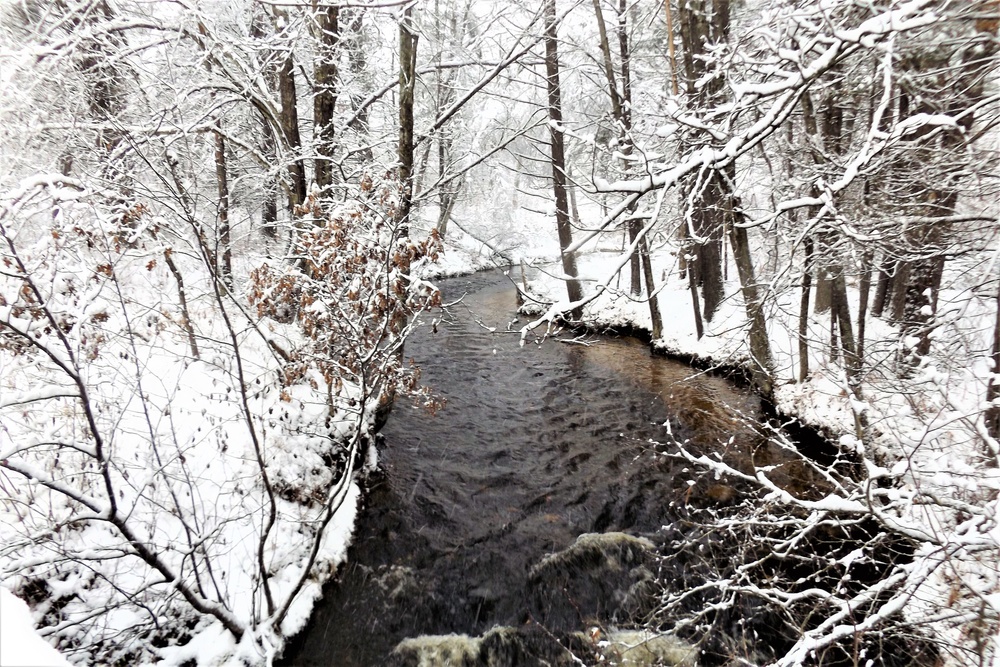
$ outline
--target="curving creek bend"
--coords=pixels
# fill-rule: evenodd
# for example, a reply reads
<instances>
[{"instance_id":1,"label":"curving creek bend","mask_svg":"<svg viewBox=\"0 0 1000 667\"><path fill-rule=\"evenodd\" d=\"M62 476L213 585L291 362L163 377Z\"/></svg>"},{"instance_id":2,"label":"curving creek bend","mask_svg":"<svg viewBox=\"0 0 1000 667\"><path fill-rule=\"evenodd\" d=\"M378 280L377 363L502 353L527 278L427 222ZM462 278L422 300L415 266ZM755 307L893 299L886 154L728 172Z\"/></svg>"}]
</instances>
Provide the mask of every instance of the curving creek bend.
<instances>
[{"instance_id":1,"label":"curving creek bend","mask_svg":"<svg viewBox=\"0 0 1000 667\"><path fill-rule=\"evenodd\" d=\"M761 418L759 399L721 378L699 374L687 365L651 355L646 344L631 338L587 336L588 346L551 340L520 345L517 333L489 333L518 328L514 288L501 273L493 272L441 281L445 301L462 299L435 327L421 326L405 349L422 369L422 381L447 404L434 414L401 399L383 430L379 472L371 480L347 563L336 582L329 585L307 628L288 647L282 664L295 666L368 667L390 664L479 664L441 654L435 663L389 656L400 641L424 635L482 635L496 626L530 627L548 639L621 622L635 609L622 591L634 585L627 566L612 573L577 572L572 579L543 580L546 575L532 569L548 554L569 549L581 534L621 532L662 543L662 532L692 506L710 507L732 503L736 490L688 470L682 461L664 454L668 442L688 440L699 451L726 449L766 457L766 440L752 422ZM521 656L487 664L546 664L521 648ZM641 558L623 547L616 552L631 562ZM581 557L577 565L587 571L596 558Z\"/></svg>"}]
</instances>

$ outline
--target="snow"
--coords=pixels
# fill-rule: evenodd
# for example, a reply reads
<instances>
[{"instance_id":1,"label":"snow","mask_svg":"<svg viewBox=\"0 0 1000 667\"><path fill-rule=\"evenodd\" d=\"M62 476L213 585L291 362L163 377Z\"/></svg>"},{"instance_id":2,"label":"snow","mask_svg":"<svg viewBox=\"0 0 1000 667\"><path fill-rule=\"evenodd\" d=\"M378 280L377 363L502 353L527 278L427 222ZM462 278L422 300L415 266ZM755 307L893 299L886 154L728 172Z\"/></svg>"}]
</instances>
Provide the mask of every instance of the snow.
<instances>
[{"instance_id":1,"label":"snow","mask_svg":"<svg viewBox=\"0 0 1000 667\"><path fill-rule=\"evenodd\" d=\"M35 621L26 603L17 597L5 587L0 586L0 666L7 667L71 667L66 658L39 636L35 629Z\"/></svg>"}]
</instances>

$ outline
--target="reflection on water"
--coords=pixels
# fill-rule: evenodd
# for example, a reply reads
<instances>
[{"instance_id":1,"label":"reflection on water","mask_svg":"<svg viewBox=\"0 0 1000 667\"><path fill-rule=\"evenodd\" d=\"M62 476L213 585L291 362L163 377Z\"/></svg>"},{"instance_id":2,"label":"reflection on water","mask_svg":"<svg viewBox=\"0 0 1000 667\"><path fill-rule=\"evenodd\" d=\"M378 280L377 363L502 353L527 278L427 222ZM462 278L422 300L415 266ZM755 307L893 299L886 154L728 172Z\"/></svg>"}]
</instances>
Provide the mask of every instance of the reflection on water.
<instances>
[{"instance_id":1,"label":"reflection on water","mask_svg":"<svg viewBox=\"0 0 1000 667\"><path fill-rule=\"evenodd\" d=\"M686 365L651 356L644 344L635 340L593 337L584 345L563 343L553 339L521 345L517 333L503 333L515 316L515 294L507 280L494 273L444 281L445 301L465 296L435 327L423 326L405 350L423 370L422 381L447 404L435 414L399 403L383 433L386 443L380 455L384 472L372 486L340 584L330 585L309 627L288 651L288 665L378 665L402 638L421 634L480 633L496 625L524 623L527 572L544 554L564 549L581 533L617 531L651 535L671 520L676 507L690 501L727 503L735 491L708 479L691 488L686 467L655 443L689 440L695 450L726 449L744 459L761 449L762 438L750 424L759 417L759 401L719 378L699 374Z\"/></svg>"}]
</instances>

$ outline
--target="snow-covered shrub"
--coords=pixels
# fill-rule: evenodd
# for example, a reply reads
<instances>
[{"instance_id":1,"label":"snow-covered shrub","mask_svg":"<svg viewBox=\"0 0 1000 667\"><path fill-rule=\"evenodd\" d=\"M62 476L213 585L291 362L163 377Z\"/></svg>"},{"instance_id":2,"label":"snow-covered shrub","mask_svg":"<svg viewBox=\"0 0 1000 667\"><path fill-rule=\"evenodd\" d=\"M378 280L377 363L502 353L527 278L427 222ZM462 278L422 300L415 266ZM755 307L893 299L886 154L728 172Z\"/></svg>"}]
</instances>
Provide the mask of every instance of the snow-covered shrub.
<instances>
[{"instance_id":1,"label":"snow-covered shrub","mask_svg":"<svg viewBox=\"0 0 1000 667\"><path fill-rule=\"evenodd\" d=\"M440 248L436 232L419 243L401 235L399 226L394 223L398 195L393 181L376 182L366 176L347 205L327 212L316 195L311 195L300 212L313 216L313 224L296 235L295 263L264 261L251 271L248 298L260 317L267 317L277 323L294 323L301 334L293 349L284 351L283 382L290 386L305 380L315 386L319 382L328 387L330 407L356 411L361 404L391 402L396 390L417 391L417 370L403 363L401 351L404 334L415 312L440 304L438 293L432 286L409 276L412 264L422 260L436 261ZM361 403L353 390L345 393L345 383L361 392Z\"/></svg>"},{"instance_id":2,"label":"snow-covered shrub","mask_svg":"<svg viewBox=\"0 0 1000 667\"><path fill-rule=\"evenodd\" d=\"M837 455L814 456L779 430L769 433L770 463L744 471L715 453L698 453L687 443L674 443L676 454L707 475L751 491L737 506L691 510L689 520L672 526L661 567L663 594L650 623L698 639L714 659L777 665L842 664L908 665L941 664L995 664L1000 584L1000 544L996 527L997 476L995 468L974 468L953 456L947 465L933 455L944 455L930 437L896 443L910 455L885 464L851 435L843 437Z\"/></svg>"},{"instance_id":3,"label":"snow-covered shrub","mask_svg":"<svg viewBox=\"0 0 1000 667\"><path fill-rule=\"evenodd\" d=\"M415 388L415 372L402 362L401 349L415 312L436 300L436 290L406 278L409 264L434 247L401 238L393 219L393 186L367 183L343 211L319 218L319 203L311 202L316 225L301 236L299 265L260 265L246 281L248 295L230 293L190 224L182 230L156 202L109 203L78 181L58 175L31 178L0 198L0 533L0 582L31 602L43 633L79 664L179 664L189 660L262 664L304 623L323 583L344 557L358 498L355 469L381 397Z\"/></svg>"}]
</instances>

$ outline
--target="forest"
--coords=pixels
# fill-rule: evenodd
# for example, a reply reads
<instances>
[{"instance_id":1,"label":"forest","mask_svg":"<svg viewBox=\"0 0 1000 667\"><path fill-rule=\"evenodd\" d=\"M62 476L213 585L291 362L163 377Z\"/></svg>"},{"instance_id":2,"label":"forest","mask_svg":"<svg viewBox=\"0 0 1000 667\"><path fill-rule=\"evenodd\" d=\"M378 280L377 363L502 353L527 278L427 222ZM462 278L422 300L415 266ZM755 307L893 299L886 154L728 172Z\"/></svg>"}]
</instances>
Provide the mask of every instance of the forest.
<instances>
[{"instance_id":1,"label":"forest","mask_svg":"<svg viewBox=\"0 0 1000 667\"><path fill-rule=\"evenodd\" d=\"M0 0L0 585L26 602L36 632L74 665L271 665L300 630L345 559L369 475L379 467L375 437L396 404L413 403L432 414L441 404L404 351L411 333L448 307L435 284L439 277L497 267L507 270L527 316L516 326L522 342L550 339L574 328L646 331L654 351L738 375L781 421L805 424L838 448L833 458L811 457L775 428L772 437L819 483L804 491L788 488L779 465L743 466L676 441L670 454L701 473L754 491L745 502L704 519L704 531L764 545L739 567L711 569L691 591L663 591L642 627L696 641L720 614L763 608L787 625L788 647L770 654L745 637L728 664L889 664L892 651L911 652L914 664L1000 665L1000 127L1000 1L982 0ZM856 550L824 557L801 551L842 531L859 539ZM829 586L773 561L814 560Z\"/></svg>"}]
</instances>

